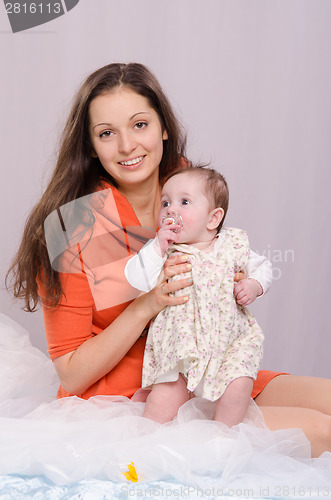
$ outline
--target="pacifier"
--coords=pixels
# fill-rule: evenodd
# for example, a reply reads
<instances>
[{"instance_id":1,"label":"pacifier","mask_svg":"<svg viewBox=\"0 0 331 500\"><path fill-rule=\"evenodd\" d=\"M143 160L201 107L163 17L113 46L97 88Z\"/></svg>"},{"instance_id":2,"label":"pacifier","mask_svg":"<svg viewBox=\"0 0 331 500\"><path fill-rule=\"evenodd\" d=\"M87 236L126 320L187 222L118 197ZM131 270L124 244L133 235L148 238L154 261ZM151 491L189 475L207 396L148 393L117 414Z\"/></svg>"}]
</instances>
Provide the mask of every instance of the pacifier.
<instances>
[{"instance_id":1,"label":"pacifier","mask_svg":"<svg viewBox=\"0 0 331 500\"><path fill-rule=\"evenodd\" d=\"M183 220L181 216L178 212L172 211L166 215L162 217L161 224L167 223L170 225L178 225L181 227L178 229L173 229L174 233L179 233L181 230L183 226Z\"/></svg>"}]
</instances>

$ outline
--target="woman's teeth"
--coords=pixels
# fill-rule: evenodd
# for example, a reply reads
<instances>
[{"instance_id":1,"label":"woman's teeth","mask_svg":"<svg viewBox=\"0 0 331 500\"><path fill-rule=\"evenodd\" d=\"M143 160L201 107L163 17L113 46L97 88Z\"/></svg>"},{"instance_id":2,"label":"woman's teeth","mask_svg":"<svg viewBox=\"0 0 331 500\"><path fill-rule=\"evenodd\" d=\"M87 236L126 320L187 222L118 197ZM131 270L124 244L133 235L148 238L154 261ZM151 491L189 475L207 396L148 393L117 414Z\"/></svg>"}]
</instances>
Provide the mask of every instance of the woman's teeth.
<instances>
[{"instance_id":1,"label":"woman's teeth","mask_svg":"<svg viewBox=\"0 0 331 500\"><path fill-rule=\"evenodd\" d=\"M123 162L118 162L122 165L127 166L133 165L141 161L144 157L145 156L140 156L142 157L139 157L135 159L129 161Z\"/></svg>"}]
</instances>

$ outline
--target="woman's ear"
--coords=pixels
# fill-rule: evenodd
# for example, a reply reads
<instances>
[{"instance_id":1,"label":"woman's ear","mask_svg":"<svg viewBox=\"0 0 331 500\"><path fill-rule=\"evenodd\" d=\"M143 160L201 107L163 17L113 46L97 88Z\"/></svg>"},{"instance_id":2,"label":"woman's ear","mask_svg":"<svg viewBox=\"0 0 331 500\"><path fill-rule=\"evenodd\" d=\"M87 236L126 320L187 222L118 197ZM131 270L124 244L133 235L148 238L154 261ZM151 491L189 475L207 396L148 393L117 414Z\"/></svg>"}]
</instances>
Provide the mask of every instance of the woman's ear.
<instances>
[{"instance_id":1,"label":"woman's ear","mask_svg":"<svg viewBox=\"0 0 331 500\"><path fill-rule=\"evenodd\" d=\"M164 140L168 140L168 134L166 130L163 131L162 139Z\"/></svg>"},{"instance_id":2,"label":"woman's ear","mask_svg":"<svg viewBox=\"0 0 331 500\"><path fill-rule=\"evenodd\" d=\"M218 207L210 212L209 217L209 221L207 225L207 229L212 230L217 229L217 228L221 222L224 216L224 211L222 208Z\"/></svg>"},{"instance_id":3,"label":"woman's ear","mask_svg":"<svg viewBox=\"0 0 331 500\"><path fill-rule=\"evenodd\" d=\"M93 148L91 148L90 155L92 158L98 158L98 156Z\"/></svg>"}]
</instances>

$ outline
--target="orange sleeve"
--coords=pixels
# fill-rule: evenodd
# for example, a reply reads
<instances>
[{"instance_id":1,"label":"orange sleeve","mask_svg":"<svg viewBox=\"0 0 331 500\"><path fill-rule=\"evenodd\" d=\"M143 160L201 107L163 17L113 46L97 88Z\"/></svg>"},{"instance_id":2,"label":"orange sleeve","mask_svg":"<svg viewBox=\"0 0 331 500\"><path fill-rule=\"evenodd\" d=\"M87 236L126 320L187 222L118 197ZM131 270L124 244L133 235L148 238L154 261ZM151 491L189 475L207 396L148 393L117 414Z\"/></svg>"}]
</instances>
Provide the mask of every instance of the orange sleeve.
<instances>
[{"instance_id":1,"label":"orange sleeve","mask_svg":"<svg viewBox=\"0 0 331 500\"><path fill-rule=\"evenodd\" d=\"M93 312L93 300L89 284L85 273L64 274L59 273L64 293L58 306L51 308L43 305L43 314L49 355L52 360L77 349L81 344L94 335L92 324ZM42 283L39 283L39 294L43 300L45 297L45 288Z\"/></svg>"}]
</instances>

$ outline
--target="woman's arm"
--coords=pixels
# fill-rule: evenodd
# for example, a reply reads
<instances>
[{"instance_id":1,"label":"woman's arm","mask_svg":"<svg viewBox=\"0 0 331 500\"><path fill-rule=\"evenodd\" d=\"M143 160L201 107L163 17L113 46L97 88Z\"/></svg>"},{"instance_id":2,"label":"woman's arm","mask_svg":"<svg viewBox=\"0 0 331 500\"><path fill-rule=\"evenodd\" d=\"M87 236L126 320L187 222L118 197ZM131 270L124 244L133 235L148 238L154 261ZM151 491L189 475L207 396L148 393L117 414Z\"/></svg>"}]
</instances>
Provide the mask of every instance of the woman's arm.
<instances>
[{"instance_id":1,"label":"woman's arm","mask_svg":"<svg viewBox=\"0 0 331 500\"><path fill-rule=\"evenodd\" d=\"M181 296L169 296L169 293L191 285L189 278L176 281L172 281L167 284L167 293L164 293L163 286L171 276L188 271L187 266L183 261L187 257L179 256L171 257L166 263L164 270L165 279L150 292L137 298L104 330L99 334L85 341L74 351L54 359L54 365L62 385L69 393L78 395L83 393L92 385L113 369L126 354L139 337L149 321L168 305L176 305L184 303L188 298Z\"/></svg>"}]
</instances>

